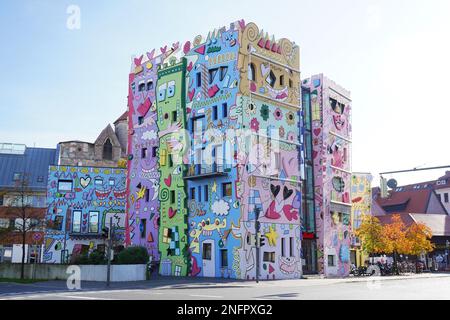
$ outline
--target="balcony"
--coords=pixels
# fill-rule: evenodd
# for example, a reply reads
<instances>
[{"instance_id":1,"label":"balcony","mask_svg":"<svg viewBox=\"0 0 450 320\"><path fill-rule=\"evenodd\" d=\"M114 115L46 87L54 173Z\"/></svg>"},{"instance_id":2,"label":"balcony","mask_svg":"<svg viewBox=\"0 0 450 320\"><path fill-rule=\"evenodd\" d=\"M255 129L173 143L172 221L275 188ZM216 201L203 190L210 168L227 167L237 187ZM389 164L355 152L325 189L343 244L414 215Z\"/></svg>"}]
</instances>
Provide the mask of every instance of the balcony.
<instances>
[{"instance_id":1,"label":"balcony","mask_svg":"<svg viewBox=\"0 0 450 320\"><path fill-rule=\"evenodd\" d=\"M206 178L222 176L226 177L231 170L231 166L227 166L222 164L214 164L209 165L201 164L193 164L188 167L187 175L183 179L196 180Z\"/></svg>"}]
</instances>

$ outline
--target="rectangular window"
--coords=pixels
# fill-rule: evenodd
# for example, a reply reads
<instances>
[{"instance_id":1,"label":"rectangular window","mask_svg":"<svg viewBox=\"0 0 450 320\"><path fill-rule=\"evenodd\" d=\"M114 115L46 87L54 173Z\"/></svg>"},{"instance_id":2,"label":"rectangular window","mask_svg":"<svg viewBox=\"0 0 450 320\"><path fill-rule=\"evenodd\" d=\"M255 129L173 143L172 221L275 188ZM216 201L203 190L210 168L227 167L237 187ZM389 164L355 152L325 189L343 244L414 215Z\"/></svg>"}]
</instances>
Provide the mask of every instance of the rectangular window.
<instances>
[{"instance_id":1,"label":"rectangular window","mask_svg":"<svg viewBox=\"0 0 450 320\"><path fill-rule=\"evenodd\" d=\"M284 75L280 75L280 85L283 86L284 84Z\"/></svg>"},{"instance_id":2,"label":"rectangular window","mask_svg":"<svg viewBox=\"0 0 450 320\"><path fill-rule=\"evenodd\" d=\"M141 158L144 159L147 157L147 150L149 149L145 148L142 148L141 151Z\"/></svg>"},{"instance_id":3,"label":"rectangular window","mask_svg":"<svg viewBox=\"0 0 450 320\"><path fill-rule=\"evenodd\" d=\"M334 267L335 265L335 256L333 255L328 255L328 266L330 267Z\"/></svg>"},{"instance_id":4,"label":"rectangular window","mask_svg":"<svg viewBox=\"0 0 450 320\"><path fill-rule=\"evenodd\" d=\"M212 252L212 247L211 243L203 243L203 247L202 258L205 260L211 260Z\"/></svg>"},{"instance_id":5,"label":"rectangular window","mask_svg":"<svg viewBox=\"0 0 450 320\"><path fill-rule=\"evenodd\" d=\"M171 190L170 193L170 203L173 204L175 203L175 197L176 199L175 194L175 190Z\"/></svg>"},{"instance_id":6,"label":"rectangular window","mask_svg":"<svg viewBox=\"0 0 450 320\"><path fill-rule=\"evenodd\" d=\"M58 180L58 192L72 192L72 188L73 182L72 180Z\"/></svg>"},{"instance_id":7,"label":"rectangular window","mask_svg":"<svg viewBox=\"0 0 450 320\"><path fill-rule=\"evenodd\" d=\"M448 193L444 193L444 202L447 203L449 202L449 194Z\"/></svg>"},{"instance_id":8,"label":"rectangular window","mask_svg":"<svg viewBox=\"0 0 450 320\"><path fill-rule=\"evenodd\" d=\"M145 201L148 202L149 202L150 199L149 190L147 187L145 190Z\"/></svg>"},{"instance_id":9,"label":"rectangular window","mask_svg":"<svg viewBox=\"0 0 450 320\"><path fill-rule=\"evenodd\" d=\"M20 174L22 173L14 173L13 177L13 181L17 181L21 180L22 175Z\"/></svg>"},{"instance_id":10,"label":"rectangular window","mask_svg":"<svg viewBox=\"0 0 450 320\"><path fill-rule=\"evenodd\" d=\"M172 154L169 154L169 162L168 160L169 167L173 167L173 158Z\"/></svg>"},{"instance_id":11,"label":"rectangular window","mask_svg":"<svg viewBox=\"0 0 450 320\"><path fill-rule=\"evenodd\" d=\"M152 150L152 156L153 158L157 157L157 153L158 147L153 147Z\"/></svg>"},{"instance_id":12,"label":"rectangular window","mask_svg":"<svg viewBox=\"0 0 450 320\"><path fill-rule=\"evenodd\" d=\"M195 200L195 187L191 187L190 192L190 198L191 200Z\"/></svg>"},{"instance_id":13,"label":"rectangular window","mask_svg":"<svg viewBox=\"0 0 450 320\"><path fill-rule=\"evenodd\" d=\"M222 249L221 252L221 266L222 268L227 267L228 267L228 253L226 249Z\"/></svg>"},{"instance_id":14,"label":"rectangular window","mask_svg":"<svg viewBox=\"0 0 450 320\"><path fill-rule=\"evenodd\" d=\"M214 68L209 70L209 83L210 85L213 84L215 76L216 76L218 69L219 68Z\"/></svg>"},{"instance_id":15,"label":"rectangular window","mask_svg":"<svg viewBox=\"0 0 450 320\"><path fill-rule=\"evenodd\" d=\"M198 186L198 202L201 202L202 200L202 193L201 186Z\"/></svg>"},{"instance_id":16,"label":"rectangular window","mask_svg":"<svg viewBox=\"0 0 450 320\"><path fill-rule=\"evenodd\" d=\"M223 118L227 118L228 114L228 107L227 103L223 103L222 106L222 116Z\"/></svg>"},{"instance_id":17,"label":"rectangular window","mask_svg":"<svg viewBox=\"0 0 450 320\"><path fill-rule=\"evenodd\" d=\"M145 239L146 235L146 219L141 219L140 225L141 223L140 231L140 235L141 239Z\"/></svg>"},{"instance_id":18,"label":"rectangular window","mask_svg":"<svg viewBox=\"0 0 450 320\"><path fill-rule=\"evenodd\" d=\"M230 182L226 183L222 183L222 196L225 197L231 197L232 195L232 183Z\"/></svg>"},{"instance_id":19,"label":"rectangular window","mask_svg":"<svg viewBox=\"0 0 450 320\"><path fill-rule=\"evenodd\" d=\"M218 119L218 112L217 107L216 105L212 107L212 120L214 121Z\"/></svg>"},{"instance_id":20,"label":"rectangular window","mask_svg":"<svg viewBox=\"0 0 450 320\"><path fill-rule=\"evenodd\" d=\"M281 256L284 257L285 257L285 240L284 236L281 240Z\"/></svg>"},{"instance_id":21,"label":"rectangular window","mask_svg":"<svg viewBox=\"0 0 450 320\"><path fill-rule=\"evenodd\" d=\"M290 78L289 80L289 87L292 88L293 84L292 80Z\"/></svg>"},{"instance_id":22,"label":"rectangular window","mask_svg":"<svg viewBox=\"0 0 450 320\"><path fill-rule=\"evenodd\" d=\"M441 194L437 194L439 201L443 202L442 201L442 197Z\"/></svg>"},{"instance_id":23,"label":"rectangular window","mask_svg":"<svg viewBox=\"0 0 450 320\"><path fill-rule=\"evenodd\" d=\"M174 124L177 120L177 111L175 110L176 111L172 111L172 121Z\"/></svg>"},{"instance_id":24,"label":"rectangular window","mask_svg":"<svg viewBox=\"0 0 450 320\"><path fill-rule=\"evenodd\" d=\"M196 81L197 87L201 87L201 74L199 71L196 75Z\"/></svg>"},{"instance_id":25,"label":"rectangular window","mask_svg":"<svg viewBox=\"0 0 450 320\"><path fill-rule=\"evenodd\" d=\"M62 230L64 217L57 215L59 216L55 216L53 222L53 230L63 231Z\"/></svg>"},{"instance_id":26,"label":"rectangular window","mask_svg":"<svg viewBox=\"0 0 450 320\"><path fill-rule=\"evenodd\" d=\"M275 263L275 252L264 252L263 255L263 260L264 262L268 262Z\"/></svg>"},{"instance_id":27,"label":"rectangular window","mask_svg":"<svg viewBox=\"0 0 450 320\"><path fill-rule=\"evenodd\" d=\"M0 195L0 206L3 206L4 200L4 199L3 195Z\"/></svg>"},{"instance_id":28,"label":"rectangular window","mask_svg":"<svg viewBox=\"0 0 450 320\"><path fill-rule=\"evenodd\" d=\"M81 231L81 224L82 212L77 210L78 211L73 211L72 220L72 232L75 233L80 233Z\"/></svg>"},{"instance_id":29,"label":"rectangular window","mask_svg":"<svg viewBox=\"0 0 450 320\"><path fill-rule=\"evenodd\" d=\"M90 212L89 213L89 233L98 233L99 227L99 212L97 211L92 211Z\"/></svg>"},{"instance_id":30,"label":"rectangular window","mask_svg":"<svg viewBox=\"0 0 450 320\"><path fill-rule=\"evenodd\" d=\"M144 117L143 116L139 116L138 119L138 124L141 125L142 125L144 121Z\"/></svg>"},{"instance_id":31,"label":"rectangular window","mask_svg":"<svg viewBox=\"0 0 450 320\"><path fill-rule=\"evenodd\" d=\"M204 188L204 198L205 202L208 202L209 200L209 190L208 185L205 185Z\"/></svg>"},{"instance_id":32,"label":"rectangular window","mask_svg":"<svg viewBox=\"0 0 450 320\"><path fill-rule=\"evenodd\" d=\"M294 256L294 251L293 253L294 247L294 238L292 237L289 238L290 242L289 240L290 243L289 256L292 257Z\"/></svg>"},{"instance_id":33,"label":"rectangular window","mask_svg":"<svg viewBox=\"0 0 450 320\"><path fill-rule=\"evenodd\" d=\"M224 66L220 67L220 81L223 81L227 73L228 69L228 67L227 66Z\"/></svg>"}]
</instances>

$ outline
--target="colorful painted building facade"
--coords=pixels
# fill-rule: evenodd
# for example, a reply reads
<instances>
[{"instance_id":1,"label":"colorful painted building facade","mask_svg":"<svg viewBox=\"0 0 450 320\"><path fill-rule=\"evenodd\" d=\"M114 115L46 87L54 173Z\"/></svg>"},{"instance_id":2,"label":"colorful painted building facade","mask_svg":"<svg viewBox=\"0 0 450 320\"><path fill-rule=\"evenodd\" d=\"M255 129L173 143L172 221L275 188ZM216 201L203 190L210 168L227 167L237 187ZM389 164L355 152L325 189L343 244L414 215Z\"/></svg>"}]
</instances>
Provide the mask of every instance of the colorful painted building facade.
<instances>
[{"instance_id":1,"label":"colorful painted building facade","mask_svg":"<svg viewBox=\"0 0 450 320\"><path fill-rule=\"evenodd\" d=\"M353 233L360 227L363 215L371 215L372 213L371 207L372 203L372 190L371 185L373 177L370 173L356 173L352 173L351 192L352 205L351 218L352 233L351 242L351 262L357 266L363 265L368 256L362 251L360 239Z\"/></svg>"},{"instance_id":2,"label":"colorful painted building facade","mask_svg":"<svg viewBox=\"0 0 450 320\"><path fill-rule=\"evenodd\" d=\"M303 81L303 85L310 88L312 133L314 172L316 228L318 271L326 276L348 276L350 265L351 225L351 121L351 101L349 92L334 82L321 75L317 75Z\"/></svg>"},{"instance_id":3,"label":"colorful painted building facade","mask_svg":"<svg viewBox=\"0 0 450 320\"><path fill-rule=\"evenodd\" d=\"M127 244L139 245L141 241L135 240L138 215L142 215L139 193L145 194L144 188L153 180L154 192L150 198L154 200L157 192L159 203L146 208L153 213L153 218L144 218L155 221L148 230L159 234L160 273L166 275L182 275L252 279L256 277L255 208L260 209L261 239L259 276L263 279L297 278L301 277L301 180L300 176L301 156L301 127L299 47L287 39L276 40L269 37L253 23L247 24L242 20L212 32L205 38L198 36L182 45L175 43L170 48L162 47L159 61L152 61L155 51L134 59L130 76L129 99L129 174L127 179L130 192L128 197ZM147 123L156 124L151 130L154 143L146 146L142 144L143 134L135 129ZM152 148L152 160L145 168L154 173L147 177L141 174L148 147Z\"/></svg>"},{"instance_id":4,"label":"colorful painted building facade","mask_svg":"<svg viewBox=\"0 0 450 320\"><path fill-rule=\"evenodd\" d=\"M126 172L124 169L112 168L90 167L50 166L48 171L47 206L46 220L52 224L45 229L43 263L62 263L66 261L71 261L71 257L96 250L105 251L105 240L102 236L102 229L109 226L109 222L112 217L115 234L115 241L123 244L125 233Z\"/></svg>"}]
</instances>

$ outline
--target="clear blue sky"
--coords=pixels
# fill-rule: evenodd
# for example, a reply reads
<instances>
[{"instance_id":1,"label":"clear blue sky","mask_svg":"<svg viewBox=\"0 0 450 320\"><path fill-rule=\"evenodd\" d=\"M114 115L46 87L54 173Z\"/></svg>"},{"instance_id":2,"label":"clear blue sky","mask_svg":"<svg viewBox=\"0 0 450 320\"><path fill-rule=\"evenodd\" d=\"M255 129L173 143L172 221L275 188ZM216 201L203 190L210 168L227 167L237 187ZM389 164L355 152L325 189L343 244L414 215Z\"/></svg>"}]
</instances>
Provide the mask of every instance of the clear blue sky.
<instances>
[{"instance_id":1,"label":"clear blue sky","mask_svg":"<svg viewBox=\"0 0 450 320\"><path fill-rule=\"evenodd\" d=\"M450 1L415 1L407 0L385 1L365 0L237 1L170 1L104 0L88 1L0 0L0 141L24 143L29 146L54 147L58 141L75 139L93 141L106 124L112 122L126 109L127 79L132 56L178 41L192 40L194 36L243 18L248 22L252 21L278 38L286 37L295 41L301 47L301 68L303 77L322 72L351 91L353 100L353 171L368 171L376 175L381 171L432 165L450 164L450 149L447 143L450 111L449 93L450 57L449 41L450 25ZM69 30L66 26L68 5L78 5L81 11L81 29ZM438 177L443 171L420 174L394 176L402 183Z\"/></svg>"}]
</instances>

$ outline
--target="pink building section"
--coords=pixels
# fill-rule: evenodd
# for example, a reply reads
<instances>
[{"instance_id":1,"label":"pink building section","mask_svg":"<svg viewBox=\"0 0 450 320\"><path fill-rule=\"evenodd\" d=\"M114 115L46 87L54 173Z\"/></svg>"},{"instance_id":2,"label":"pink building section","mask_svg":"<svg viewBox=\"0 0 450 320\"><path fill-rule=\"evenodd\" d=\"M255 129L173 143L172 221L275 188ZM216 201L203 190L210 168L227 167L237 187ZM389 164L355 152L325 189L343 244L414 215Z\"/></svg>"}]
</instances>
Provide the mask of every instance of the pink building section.
<instances>
[{"instance_id":1,"label":"pink building section","mask_svg":"<svg viewBox=\"0 0 450 320\"><path fill-rule=\"evenodd\" d=\"M310 87L311 93L311 108L313 139L313 151L315 190L315 202L318 261L318 272L331 277L334 276L342 277L348 275L350 264L351 220L351 120L351 107L350 92L320 74L305 80L303 84Z\"/></svg>"}]
</instances>

